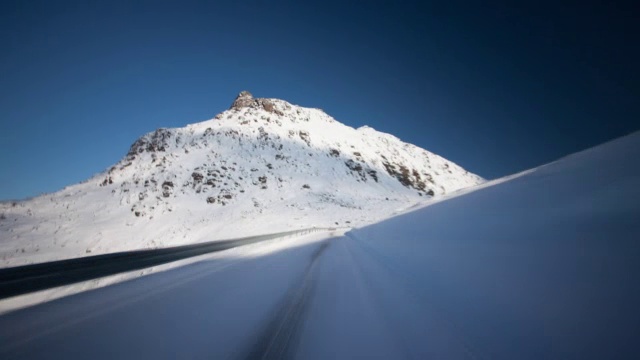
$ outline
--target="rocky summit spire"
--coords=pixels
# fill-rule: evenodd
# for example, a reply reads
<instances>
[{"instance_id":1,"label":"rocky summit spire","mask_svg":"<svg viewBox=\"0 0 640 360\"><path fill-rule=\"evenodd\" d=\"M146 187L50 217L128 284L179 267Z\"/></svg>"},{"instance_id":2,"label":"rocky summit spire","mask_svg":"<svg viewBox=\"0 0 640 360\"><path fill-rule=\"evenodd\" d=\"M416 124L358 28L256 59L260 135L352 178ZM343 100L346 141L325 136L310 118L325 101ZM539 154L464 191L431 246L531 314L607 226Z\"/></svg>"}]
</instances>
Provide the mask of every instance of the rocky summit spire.
<instances>
[{"instance_id":1,"label":"rocky summit spire","mask_svg":"<svg viewBox=\"0 0 640 360\"><path fill-rule=\"evenodd\" d=\"M231 106L231 109L237 109L250 106L253 103L254 99L251 93L247 91L243 91L238 94L238 95Z\"/></svg>"},{"instance_id":2,"label":"rocky summit spire","mask_svg":"<svg viewBox=\"0 0 640 360\"><path fill-rule=\"evenodd\" d=\"M231 106L229 110L239 110L243 108L249 107L258 109L262 109L268 112L277 114L282 116L283 112L277 108L275 104L270 99L262 98L254 98L250 92L246 91L241 91L238 95Z\"/></svg>"}]
</instances>

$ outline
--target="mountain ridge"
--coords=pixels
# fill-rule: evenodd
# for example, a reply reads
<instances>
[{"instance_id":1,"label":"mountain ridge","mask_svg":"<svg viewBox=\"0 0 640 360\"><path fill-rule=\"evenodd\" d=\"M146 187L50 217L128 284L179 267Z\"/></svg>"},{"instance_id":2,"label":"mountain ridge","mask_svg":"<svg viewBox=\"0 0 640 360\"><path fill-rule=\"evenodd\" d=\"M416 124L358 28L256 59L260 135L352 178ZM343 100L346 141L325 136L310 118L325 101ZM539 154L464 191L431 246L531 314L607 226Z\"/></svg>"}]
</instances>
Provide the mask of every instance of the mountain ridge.
<instances>
[{"instance_id":1,"label":"mountain ridge","mask_svg":"<svg viewBox=\"0 0 640 360\"><path fill-rule=\"evenodd\" d=\"M5 220L0 221L0 233L11 240L2 242L3 263L22 264L26 261L117 251L158 247L315 226L359 226L373 222L429 198L481 183L483 179L439 156L366 126L355 129L339 122L319 109L300 107L279 99L255 98L248 92L241 92L228 109L211 119L177 128L161 128L137 138L123 158L112 167L83 182L59 191L12 205L0 205Z\"/></svg>"}]
</instances>

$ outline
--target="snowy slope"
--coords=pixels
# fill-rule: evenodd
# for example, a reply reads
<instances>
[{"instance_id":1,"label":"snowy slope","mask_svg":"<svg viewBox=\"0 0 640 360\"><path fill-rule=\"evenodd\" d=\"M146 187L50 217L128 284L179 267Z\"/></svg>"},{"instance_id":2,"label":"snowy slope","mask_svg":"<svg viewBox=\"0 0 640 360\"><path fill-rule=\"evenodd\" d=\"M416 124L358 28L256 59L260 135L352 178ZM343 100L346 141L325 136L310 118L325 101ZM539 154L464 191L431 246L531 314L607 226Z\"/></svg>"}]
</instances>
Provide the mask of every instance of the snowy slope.
<instances>
[{"instance_id":1,"label":"snowy slope","mask_svg":"<svg viewBox=\"0 0 640 360\"><path fill-rule=\"evenodd\" d=\"M0 204L0 250L2 267L123 250L159 247L316 226L359 226L379 220L426 199L480 183L482 179L439 156L368 127L356 129L341 124L320 110L296 106L282 100L255 98L243 91L228 110L210 120L175 129L159 129L138 139L123 159L108 170L80 184L70 186L58 192L19 202Z\"/></svg>"},{"instance_id":2,"label":"snowy slope","mask_svg":"<svg viewBox=\"0 0 640 360\"><path fill-rule=\"evenodd\" d=\"M492 359L566 359L639 358L638 329L640 322L640 262L640 131L630 135L518 175L487 183L467 193L347 234L365 282L385 291L373 295L378 301L377 313L383 313L386 324L393 327L394 342L405 346L413 354L430 354L438 358L454 358L454 351L463 349L469 358ZM331 313L340 314L342 310L333 308Z\"/></svg>"}]
</instances>

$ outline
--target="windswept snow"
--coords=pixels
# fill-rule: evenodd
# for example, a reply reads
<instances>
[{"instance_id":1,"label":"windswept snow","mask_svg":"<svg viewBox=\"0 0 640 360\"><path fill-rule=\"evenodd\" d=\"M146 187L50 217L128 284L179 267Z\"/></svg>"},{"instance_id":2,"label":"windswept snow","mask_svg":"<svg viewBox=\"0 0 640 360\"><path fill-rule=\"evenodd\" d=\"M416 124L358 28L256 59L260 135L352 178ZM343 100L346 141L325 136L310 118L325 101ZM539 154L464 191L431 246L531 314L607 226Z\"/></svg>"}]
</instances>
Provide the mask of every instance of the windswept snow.
<instances>
[{"instance_id":1,"label":"windswept snow","mask_svg":"<svg viewBox=\"0 0 640 360\"><path fill-rule=\"evenodd\" d=\"M505 359L566 359L639 358L638 337L640 293L640 162L640 133L636 133L504 180L497 180L467 194L434 204L423 209L354 231L348 234L362 251L362 273L373 283L384 289L383 279L387 276L387 289L402 288L418 313L433 317L439 326L424 334L425 340L431 336L450 336L450 340L465 345L476 358ZM401 309L410 302L403 298L388 296L380 304L388 321L412 329L425 329L430 325L421 323L425 316L404 316ZM399 342L429 351L429 341L419 342L414 333L400 331L395 334Z\"/></svg>"},{"instance_id":2,"label":"windswept snow","mask_svg":"<svg viewBox=\"0 0 640 360\"><path fill-rule=\"evenodd\" d=\"M0 266L11 266L125 250L160 247L313 227L346 226L361 226L387 217L399 209L405 209L429 198L481 183L482 179L439 156L368 127L356 129L343 125L319 109L305 108L277 99L255 99L244 91L228 110L209 120L174 129L159 129L138 139L123 159L108 170L80 184L70 186L58 192L19 202L0 204Z\"/></svg>"}]
</instances>

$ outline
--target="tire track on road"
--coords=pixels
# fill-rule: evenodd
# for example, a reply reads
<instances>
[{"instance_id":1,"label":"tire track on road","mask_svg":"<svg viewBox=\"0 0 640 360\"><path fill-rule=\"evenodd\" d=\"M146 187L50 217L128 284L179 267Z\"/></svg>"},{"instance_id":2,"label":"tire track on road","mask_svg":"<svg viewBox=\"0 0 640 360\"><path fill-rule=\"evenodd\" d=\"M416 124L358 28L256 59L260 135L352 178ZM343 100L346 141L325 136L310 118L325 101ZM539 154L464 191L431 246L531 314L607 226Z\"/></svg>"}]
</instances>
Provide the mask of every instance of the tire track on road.
<instances>
[{"instance_id":1,"label":"tire track on road","mask_svg":"<svg viewBox=\"0 0 640 360\"><path fill-rule=\"evenodd\" d=\"M327 240L320 245L311 256L311 260L299 282L289 290L285 296L282 304L276 312L276 314L267 325L264 330L260 332L258 339L249 351L247 355L239 358L249 360L264 360L292 358L295 353L298 340L299 330L304 322L309 303L312 296L315 283L315 276L314 271L317 266L320 257L329 246L331 240Z\"/></svg>"}]
</instances>

